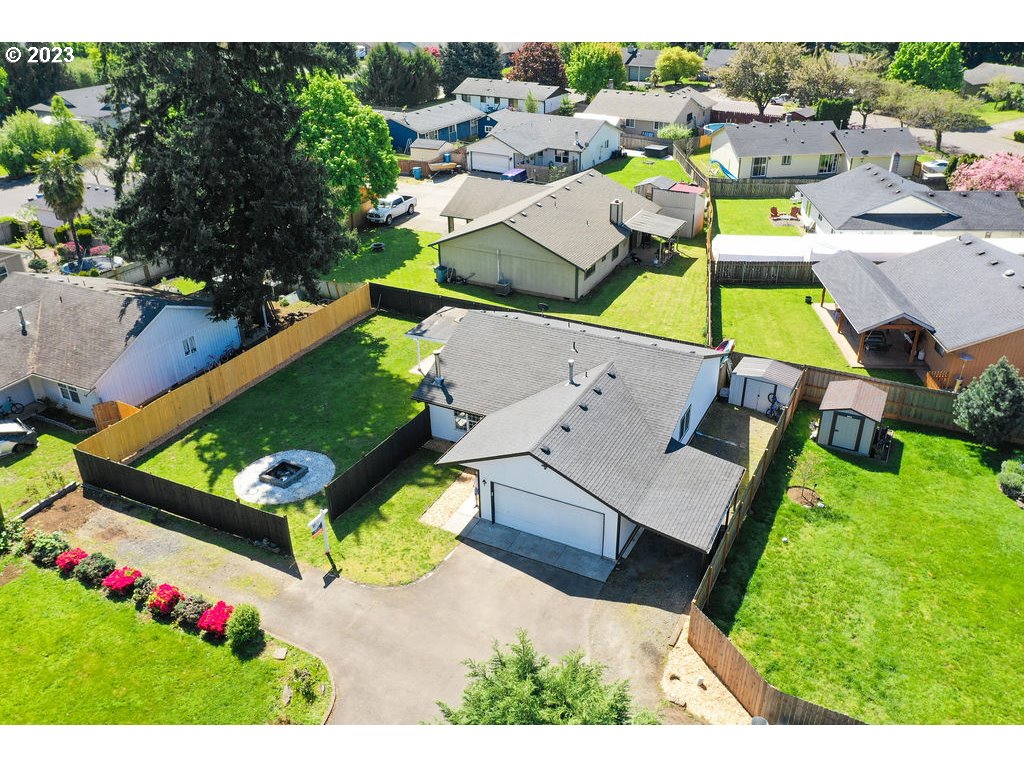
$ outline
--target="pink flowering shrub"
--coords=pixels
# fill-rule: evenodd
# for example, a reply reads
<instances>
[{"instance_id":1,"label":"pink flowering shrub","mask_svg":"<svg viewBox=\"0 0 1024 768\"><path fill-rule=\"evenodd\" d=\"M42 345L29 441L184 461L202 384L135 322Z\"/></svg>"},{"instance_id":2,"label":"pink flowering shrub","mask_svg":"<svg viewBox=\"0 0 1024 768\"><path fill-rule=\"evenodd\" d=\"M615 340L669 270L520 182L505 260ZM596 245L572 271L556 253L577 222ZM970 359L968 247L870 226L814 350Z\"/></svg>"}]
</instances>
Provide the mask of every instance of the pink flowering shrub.
<instances>
[{"instance_id":1,"label":"pink flowering shrub","mask_svg":"<svg viewBox=\"0 0 1024 768\"><path fill-rule=\"evenodd\" d=\"M67 574L71 572L77 565L85 559L88 555L85 551L79 548L74 548L66 551L57 556L55 563L62 573Z\"/></svg>"},{"instance_id":2,"label":"pink flowering shrub","mask_svg":"<svg viewBox=\"0 0 1024 768\"><path fill-rule=\"evenodd\" d=\"M108 254L110 250L110 245L99 245L93 247L89 249L89 256L104 256Z\"/></svg>"},{"instance_id":3,"label":"pink flowering shrub","mask_svg":"<svg viewBox=\"0 0 1024 768\"><path fill-rule=\"evenodd\" d=\"M956 191L966 190L1008 190L1024 195L1024 156L1010 153L999 153L975 161L965 166L958 166L950 178L950 187Z\"/></svg>"},{"instance_id":4,"label":"pink flowering shrub","mask_svg":"<svg viewBox=\"0 0 1024 768\"><path fill-rule=\"evenodd\" d=\"M220 601L204 612L197 624L198 629L208 632L209 634L218 638L223 638L225 635L227 623L235 607Z\"/></svg>"},{"instance_id":5,"label":"pink flowering shrub","mask_svg":"<svg viewBox=\"0 0 1024 768\"><path fill-rule=\"evenodd\" d=\"M175 606L184 596L178 588L168 584L162 584L155 588L149 597L147 603L148 607L155 613L165 615L169 615Z\"/></svg>"},{"instance_id":6,"label":"pink flowering shrub","mask_svg":"<svg viewBox=\"0 0 1024 768\"><path fill-rule=\"evenodd\" d=\"M135 584L142 576L141 571L127 566L112 571L102 582L102 585L108 589L111 593L122 595L133 588Z\"/></svg>"}]
</instances>

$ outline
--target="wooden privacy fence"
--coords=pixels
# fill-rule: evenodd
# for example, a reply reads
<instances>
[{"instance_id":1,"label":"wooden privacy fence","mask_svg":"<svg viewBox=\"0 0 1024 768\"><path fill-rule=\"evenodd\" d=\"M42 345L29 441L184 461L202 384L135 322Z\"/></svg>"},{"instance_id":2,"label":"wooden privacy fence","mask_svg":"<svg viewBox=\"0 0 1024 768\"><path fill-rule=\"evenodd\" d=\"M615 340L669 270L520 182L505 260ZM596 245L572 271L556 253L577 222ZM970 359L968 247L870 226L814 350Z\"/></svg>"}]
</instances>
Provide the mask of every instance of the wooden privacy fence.
<instances>
[{"instance_id":1,"label":"wooden privacy fence","mask_svg":"<svg viewBox=\"0 0 1024 768\"><path fill-rule=\"evenodd\" d=\"M122 420L128 416L141 410L135 406L116 400L114 401L107 401L95 404L92 408L93 418L98 430L102 430L109 426Z\"/></svg>"},{"instance_id":2,"label":"wooden privacy fence","mask_svg":"<svg viewBox=\"0 0 1024 768\"><path fill-rule=\"evenodd\" d=\"M795 192L798 184L817 182L835 175L836 174L823 174L814 176L769 179L763 178L730 180L724 177L712 177L710 181L712 190L716 197L729 198L790 198Z\"/></svg>"},{"instance_id":3,"label":"wooden privacy fence","mask_svg":"<svg viewBox=\"0 0 1024 768\"><path fill-rule=\"evenodd\" d=\"M813 272L811 262L797 261L782 262L760 261L721 261L711 258L710 269L717 284L743 285L747 284L766 285L783 285L806 286L819 283Z\"/></svg>"},{"instance_id":4,"label":"wooden privacy fence","mask_svg":"<svg viewBox=\"0 0 1024 768\"><path fill-rule=\"evenodd\" d=\"M343 296L304 319L221 365L154 400L139 411L110 426L78 444L79 451L122 462L147 447L180 431L201 416L269 375L336 333L371 310L369 289L366 285Z\"/></svg>"},{"instance_id":5,"label":"wooden privacy fence","mask_svg":"<svg viewBox=\"0 0 1024 768\"><path fill-rule=\"evenodd\" d=\"M768 683L732 643L697 606L693 605L690 610L688 642L749 713L763 717L773 724L808 725L844 725L863 724L859 720L785 693Z\"/></svg>"},{"instance_id":6,"label":"wooden privacy fence","mask_svg":"<svg viewBox=\"0 0 1024 768\"><path fill-rule=\"evenodd\" d=\"M429 411L425 408L420 413L404 425L398 428L388 437L328 484L326 490L330 520L335 518L349 509L362 497L392 472L397 465L416 451L431 437Z\"/></svg>"},{"instance_id":7,"label":"wooden privacy fence","mask_svg":"<svg viewBox=\"0 0 1024 768\"><path fill-rule=\"evenodd\" d=\"M255 541L266 539L274 543L286 554L293 555L293 549L286 518L279 516L166 479L142 471L121 463L96 456L76 448L74 452L83 483L96 487L217 529Z\"/></svg>"},{"instance_id":8,"label":"wooden privacy fence","mask_svg":"<svg viewBox=\"0 0 1024 768\"><path fill-rule=\"evenodd\" d=\"M652 136L644 136L636 134L631 134L623 133L620 137L620 145L623 149L636 150L642 150L646 147L652 145L664 146L667 151L672 143L672 141L665 139L659 139L656 135Z\"/></svg>"}]
</instances>

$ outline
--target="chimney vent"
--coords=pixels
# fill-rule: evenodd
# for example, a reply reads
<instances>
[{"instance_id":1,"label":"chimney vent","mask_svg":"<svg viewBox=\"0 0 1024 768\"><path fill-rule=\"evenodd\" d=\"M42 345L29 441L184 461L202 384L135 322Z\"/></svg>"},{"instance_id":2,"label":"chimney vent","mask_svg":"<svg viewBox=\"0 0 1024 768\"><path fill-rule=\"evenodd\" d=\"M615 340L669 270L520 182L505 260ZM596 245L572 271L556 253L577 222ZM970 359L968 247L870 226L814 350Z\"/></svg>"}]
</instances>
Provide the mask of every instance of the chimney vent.
<instances>
[{"instance_id":1,"label":"chimney vent","mask_svg":"<svg viewBox=\"0 0 1024 768\"><path fill-rule=\"evenodd\" d=\"M432 353L434 361L434 375L433 382L435 386L442 387L444 384L444 379L441 374L440 355L440 350L436 350Z\"/></svg>"},{"instance_id":2,"label":"chimney vent","mask_svg":"<svg viewBox=\"0 0 1024 768\"><path fill-rule=\"evenodd\" d=\"M609 79L607 83L607 88L610 89L614 89L614 80L610 79Z\"/></svg>"},{"instance_id":3,"label":"chimney vent","mask_svg":"<svg viewBox=\"0 0 1024 768\"><path fill-rule=\"evenodd\" d=\"M568 361L568 367L569 373L567 385L574 386L576 385L574 378L574 367L575 361L571 357Z\"/></svg>"},{"instance_id":4,"label":"chimney vent","mask_svg":"<svg viewBox=\"0 0 1024 768\"><path fill-rule=\"evenodd\" d=\"M27 323L26 323L22 306L14 307L18 313L20 321L21 327L21 332L23 336L27 335Z\"/></svg>"},{"instance_id":5,"label":"chimney vent","mask_svg":"<svg viewBox=\"0 0 1024 768\"><path fill-rule=\"evenodd\" d=\"M620 199L614 199L610 205L610 222L614 225L621 226L623 222L623 201Z\"/></svg>"}]
</instances>

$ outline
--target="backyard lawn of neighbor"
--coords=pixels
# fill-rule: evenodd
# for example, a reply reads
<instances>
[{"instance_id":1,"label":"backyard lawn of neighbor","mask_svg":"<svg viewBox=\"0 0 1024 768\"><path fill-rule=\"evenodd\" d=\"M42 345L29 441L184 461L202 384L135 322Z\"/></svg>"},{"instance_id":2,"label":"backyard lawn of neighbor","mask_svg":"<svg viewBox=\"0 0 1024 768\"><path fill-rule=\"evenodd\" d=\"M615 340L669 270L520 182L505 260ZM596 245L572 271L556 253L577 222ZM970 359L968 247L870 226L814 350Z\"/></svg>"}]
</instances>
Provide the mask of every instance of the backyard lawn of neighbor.
<instances>
[{"instance_id":1,"label":"backyard lawn of neighbor","mask_svg":"<svg viewBox=\"0 0 1024 768\"><path fill-rule=\"evenodd\" d=\"M29 453L0 458L0 506L6 513L18 513L64 485L77 478L77 468L72 451L74 445L86 437L34 420L30 420L26 423L37 430L39 438L38 446Z\"/></svg>"},{"instance_id":2,"label":"backyard lawn of neighbor","mask_svg":"<svg viewBox=\"0 0 1024 768\"><path fill-rule=\"evenodd\" d=\"M898 724L1019 723L1024 719L1024 667L1020 663L1024 616L1020 609L1024 551L1024 517L1020 508L998 490L996 476L1002 455L944 433L894 422L896 442L888 463L823 449L808 439L815 410L800 408L794 418L705 610L771 683L786 692L869 722ZM814 486L826 507L808 509L786 498L787 486Z\"/></svg>"},{"instance_id":3,"label":"backyard lawn of neighbor","mask_svg":"<svg viewBox=\"0 0 1024 768\"><path fill-rule=\"evenodd\" d=\"M320 724L331 698L330 682L322 662L301 650L291 647L285 661L272 660L269 649L281 644L269 638L266 648L258 657L244 660L233 654L228 644L212 644L136 611L131 601L111 601L99 591L86 589L77 580L63 580L55 570L42 570L19 558L0 559L0 612L0 724L265 724L287 719L295 723ZM296 693L284 707L281 693L293 669L301 666L312 672L315 684L326 683L327 691L310 702Z\"/></svg>"},{"instance_id":4,"label":"backyard lawn of neighbor","mask_svg":"<svg viewBox=\"0 0 1024 768\"><path fill-rule=\"evenodd\" d=\"M176 277L172 278L165 278L156 288L174 288L182 295L189 295L200 291L205 288L205 282L193 280L186 277Z\"/></svg>"},{"instance_id":5,"label":"backyard lawn of neighbor","mask_svg":"<svg viewBox=\"0 0 1024 768\"><path fill-rule=\"evenodd\" d=\"M672 159L660 159L632 156L625 156L606 161L594 169L598 171L622 185L632 190L639 182L654 176L666 176L673 179L689 183L693 181L676 160Z\"/></svg>"},{"instance_id":6,"label":"backyard lawn of neighbor","mask_svg":"<svg viewBox=\"0 0 1024 768\"><path fill-rule=\"evenodd\" d=\"M750 354L919 385L923 382L912 370L868 369L850 367L813 309L804 299L809 294L815 302L819 299L821 287L763 287L713 286L712 311L713 339L716 343L725 338L735 339L737 352Z\"/></svg>"},{"instance_id":7,"label":"backyard lawn of neighbor","mask_svg":"<svg viewBox=\"0 0 1024 768\"><path fill-rule=\"evenodd\" d=\"M378 314L345 331L207 416L172 442L152 452L136 464L141 469L233 500L233 479L240 470L262 456L289 449L315 450L331 457L339 474L411 418L423 407L409 398L421 377L409 371L416 365L415 342L402 336L416 321ZM449 473L432 468L421 453L418 462L407 463L396 476L400 483L390 496L381 496L379 506L349 512L334 521L335 533L343 539L334 549L335 560L343 575L380 584L406 583L432 568L453 546L451 537L440 537L449 545L446 551L433 530L408 519L418 504L420 515L451 481ZM297 559L327 566L321 538L311 539L306 524L327 502L322 492L300 502L263 507L288 518ZM428 356L436 345L423 343L422 354Z\"/></svg>"},{"instance_id":8,"label":"backyard lawn of neighbor","mask_svg":"<svg viewBox=\"0 0 1024 768\"><path fill-rule=\"evenodd\" d=\"M995 102L985 102L978 110L979 116L989 125L995 125L1012 120L1024 118L1024 111L1010 109L1006 110L1000 110L996 108Z\"/></svg>"},{"instance_id":9,"label":"backyard lawn of neighbor","mask_svg":"<svg viewBox=\"0 0 1024 768\"><path fill-rule=\"evenodd\" d=\"M714 201L715 211L714 234L800 236L804 231L798 226L775 226L770 219L770 209L775 206L780 214L788 214L793 206L788 198L725 199L717 197Z\"/></svg>"},{"instance_id":10,"label":"backyard lawn of neighbor","mask_svg":"<svg viewBox=\"0 0 1024 768\"><path fill-rule=\"evenodd\" d=\"M404 229L380 228L364 234L360 252L355 256L342 259L327 277L342 283L372 281L418 291L536 312L538 301L549 305L547 313L569 319L702 343L706 330L706 297L707 263L703 238L682 242L679 247L683 253L658 270L627 263L608 277L588 296L577 302L565 301L518 294L502 299L489 287L438 285L433 270L437 263L437 252L430 246L440 235ZM378 254L369 250L370 242L383 241L386 249Z\"/></svg>"}]
</instances>

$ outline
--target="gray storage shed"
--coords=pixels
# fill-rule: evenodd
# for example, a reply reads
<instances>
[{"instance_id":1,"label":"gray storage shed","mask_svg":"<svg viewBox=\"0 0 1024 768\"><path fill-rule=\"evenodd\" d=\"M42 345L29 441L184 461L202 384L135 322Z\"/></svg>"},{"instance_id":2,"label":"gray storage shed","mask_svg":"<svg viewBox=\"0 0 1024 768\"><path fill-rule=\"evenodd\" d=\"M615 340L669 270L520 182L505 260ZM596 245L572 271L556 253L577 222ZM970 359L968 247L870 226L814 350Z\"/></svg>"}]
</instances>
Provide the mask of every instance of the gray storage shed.
<instances>
[{"instance_id":1,"label":"gray storage shed","mask_svg":"<svg viewBox=\"0 0 1024 768\"><path fill-rule=\"evenodd\" d=\"M776 399L783 406L789 405L793 392L797 385L802 374L802 370L775 360L746 356L733 369L729 389L729 403L765 413Z\"/></svg>"},{"instance_id":2,"label":"gray storage shed","mask_svg":"<svg viewBox=\"0 0 1024 768\"><path fill-rule=\"evenodd\" d=\"M843 380L830 382L820 405L821 418L816 442L825 447L834 447L868 456L884 412L886 397L885 391L866 382L853 380Z\"/></svg>"}]
</instances>

